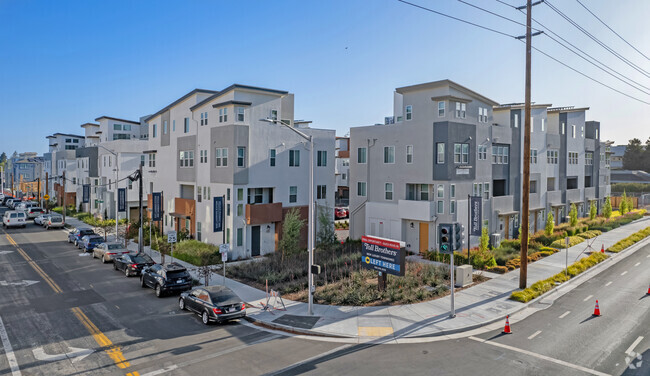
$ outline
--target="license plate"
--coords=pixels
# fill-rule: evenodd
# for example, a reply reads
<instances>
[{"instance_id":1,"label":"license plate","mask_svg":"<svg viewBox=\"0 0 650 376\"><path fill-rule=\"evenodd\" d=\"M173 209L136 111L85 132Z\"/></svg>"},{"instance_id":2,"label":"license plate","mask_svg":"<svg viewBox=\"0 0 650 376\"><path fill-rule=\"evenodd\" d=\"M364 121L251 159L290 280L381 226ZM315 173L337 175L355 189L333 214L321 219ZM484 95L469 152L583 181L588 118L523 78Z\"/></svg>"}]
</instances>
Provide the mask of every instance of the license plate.
<instances>
[{"instance_id":1,"label":"license plate","mask_svg":"<svg viewBox=\"0 0 650 376\"><path fill-rule=\"evenodd\" d=\"M184 281L182 279L178 279L177 282L177 283L181 283Z\"/></svg>"}]
</instances>

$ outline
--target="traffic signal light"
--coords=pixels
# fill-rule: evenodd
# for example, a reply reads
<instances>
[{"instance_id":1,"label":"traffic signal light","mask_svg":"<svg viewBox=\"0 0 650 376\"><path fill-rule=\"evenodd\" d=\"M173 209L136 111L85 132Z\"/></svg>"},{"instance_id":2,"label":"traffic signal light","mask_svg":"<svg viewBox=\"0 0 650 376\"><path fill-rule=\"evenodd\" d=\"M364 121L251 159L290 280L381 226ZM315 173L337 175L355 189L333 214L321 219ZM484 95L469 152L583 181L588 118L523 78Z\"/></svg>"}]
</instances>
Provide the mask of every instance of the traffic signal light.
<instances>
[{"instance_id":1,"label":"traffic signal light","mask_svg":"<svg viewBox=\"0 0 650 376\"><path fill-rule=\"evenodd\" d=\"M452 236L453 228L452 224L438 224L438 237L439 251L443 253L448 253L452 252Z\"/></svg>"},{"instance_id":2,"label":"traffic signal light","mask_svg":"<svg viewBox=\"0 0 650 376\"><path fill-rule=\"evenodd\" d=\"M454 223L453 226L453 249L456 250L462 250L462 248L464 244L464 239L465 237L464 232L465 228L463 224L458 223Z\"/></svg>"}]
</instances>

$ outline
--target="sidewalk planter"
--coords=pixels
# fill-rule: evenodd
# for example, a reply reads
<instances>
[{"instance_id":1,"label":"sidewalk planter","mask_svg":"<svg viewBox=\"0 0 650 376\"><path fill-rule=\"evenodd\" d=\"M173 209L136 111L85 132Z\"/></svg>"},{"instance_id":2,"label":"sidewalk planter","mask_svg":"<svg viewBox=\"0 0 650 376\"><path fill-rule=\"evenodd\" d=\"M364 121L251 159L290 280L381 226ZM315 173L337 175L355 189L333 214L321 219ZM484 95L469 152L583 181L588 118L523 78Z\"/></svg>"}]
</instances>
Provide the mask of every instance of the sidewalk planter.
<instances>
[{"instance_id":1,"label":"sidewalk planter","mask_svg":"<svg viewBox=\"0 0 650 376\"><path fill-rule=\"evenodd\" d=\"M609 252L617 253L649 236L650 236L650 227L648 227L631 235L619 241L612 246L606 249Z\"/></svg>"}]
</instances>

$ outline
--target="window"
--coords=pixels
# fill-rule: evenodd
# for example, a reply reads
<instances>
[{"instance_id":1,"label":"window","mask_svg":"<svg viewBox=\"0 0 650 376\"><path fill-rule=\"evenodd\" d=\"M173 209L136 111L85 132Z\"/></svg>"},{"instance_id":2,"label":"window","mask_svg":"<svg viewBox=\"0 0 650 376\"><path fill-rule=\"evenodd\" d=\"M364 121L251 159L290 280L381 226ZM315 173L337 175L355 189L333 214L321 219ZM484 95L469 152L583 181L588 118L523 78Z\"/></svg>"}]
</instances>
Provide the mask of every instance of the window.
<instances>
[{"instance_id":1,"label":"window","mask_svg":"<svg viewBox=\"0 0 650 376\"><path fill-rule=\"evenodd\" d=\"M530 163L533 164L537 164L538 162L538 151L535 149L531 149L530 154Z\"/></svg>"},{"instance_id":2,"label":"window","mask_svg":"<svg viewBox=\"0 0 650 376\"><path fill-rule=\"evenodd\" d=\"M194 151L180 151L179 154L179 163L180 167L193 167L194 165Z\"/></svg>"},{"instance_id":3,"label":"window","mask_svg":"<svg viewBox=\"0 0 650 376\"><path fill-rule=\"evenodd\" d=\"M493 145L492 148L492 163L495 164L508 164L509 151L509 147L507 146L503 146Z\"/></svg>"},{"instance_id":4,"label":"window","mask_svg":"<svg viewBox=\"0 0 650 376\"><path fill-rule=\"evenodd\" d=\"M561 134L564 135L565 133L566 124L564 123L562 123L561 126Z\"/></svg>"},{"instance_id":5,"label":"window","mask_svg":"<svg viewBox=\"0 0 650 376\"><path fill-rule=\"evenodd\" d=\"M576 127L575 125L571 125L571 130L572 138L575 138L576 136Z\"/></svg>"},{"instance_id":6,"label":"window","mask_svg":"<svg viewBox=\"0 0 650 376\"><path fill-rule=\"evenodd\" d=\"M479 110L478 115L478 122L487 123L488 121L488 110L487 108L479 107L478 110Z\"/></svg>"},{"instance_id":7,"label":"window","mask_svg":"<svg viewBox=\"0 0 650 376\"><path fill-rule=\"evenodd\" d=\"M167 134L168 132L168 122L165 120L163 123L163 134Z\"/></svg>"},{"instance_id":8,"label":"window","mask_svg":"<svg viewBox=\"0 0 650 376\"><path fill-rule=\"evenodd\" d=\"M571 164L578 164L578 153L576 152L569 152L568 155L568 163Z\"/></svg>"},{"instance_id":9,"label":"window","mask_svg":"<svg viewBox=\"0 0 650 376\"><path fill-rule=\"evenodd\" d=\"M599 129L595 129L595 139L599 139Z\"/></svg>"},{"instance_id":10,"label":"window","mask_svg":"<svg viewBox=\"0 0 650 376\"><path fill-rule=\"evenodd\" d=\"M578 178L576 177L568 177L567 180L567 189L577 189L578 187Z\"/></svg>"},{"instance_id":11,"label":"window","mask_svg":"<svg viewBox=\"0 0 650 376\"><path fill-rule=\"evenodd\" d=\"M584 126L581 126L581 138L584 138L585 134L584 133Z\"/></svg>"},{"instance_id":12,"label":"window","mask_svg":"<svg viewBox=\"0 0 650 376\"><path fill-rule=\"evenodd\" d=\"M203 115L204 115L203 118L204 122L203 125L208 125L208 112L204 112Z\"/></svg>"},{"instance_id":13,"label":"window","mask_svg":"<svg viewBox=\"0 0 650 376\"><path fill-rule=\"evenodd\" d=\"M201 241L201 222L197 222L197 240L200 241Z\"/></svg>"},{"instance_id":14,"label":"window","mask_svg":"<svg viewBox=\"0 0 650 376\"><path fill-rule=\"evenodd\" d=\"M156 166L156 155L155 153L151 153L147 156L149 156L149 159L148 164L150 168L155 168Z\"/></svg>"},{"instance_id":15,"label":"window","mask_svg":"<svg viewBox=\"0 0 650 376\"><path fill-rule=\"evenodd\" d=\"M438 104L438 116L440 117L444 117L445 115L445 102L443 101L439 101Z\"/></svg>"},{"instance_id":16,"label":"window","mask_svg":"<svg viewBox=\"0 0 650 376\"><path fill-rule=\"evenodd\" d=\"M585 164L588 165L593 165L593 152L586 152L585 155Z\"/></svg>"},{"instance_id":17,"label":"window","mask_svg":"<svg viewBox=\"0 0 650 376\"><path fill-rule=\"evenodd\" d=\"M412 120L412 107L411 105L407 105L405 111L406 115L406 119L407 121Z\"/></svg>"},{"instance_id":18,"label":"window","mask_svg":"<svg viewBox=\"0 0 650 376\"><path fill-rule=\"evenodd\" d=\"M317 151L317 165L318 167L322 167L327 166L327 151Z\"/></svg>"},{"instance_id":19,"label":"window","mask_svg":"<svg viewBox=\"0 0 650 376\"><path fill-rule=\"evenodd\" d=\"M529 189L531 194L537 193L537 181L533 180L530 181Z\"/></svg>"},{"instance_id":20,"label":"window","mask_svg":"<svg viewBox=\"0 0 650 376\"><path fill-rule=\"evenodd\" d=\"M253 194L254 194L253 199L253 203L257 204L263 202L263 194L264 190L261 188L255 188Z\"/></svg>"},{"instance_id":21,"label":"window","mask_svg":"<svg viewBox=\"0 0 650 376\"><path fill-rule=\"evenodd\" d=\"M272 167L276 165L276 149L270 149L269 156L269 160L271 168Z\"/></svg>"},{"instance_id":22,"label":"window","mask_svg":"<svg viewBox=\"0 0 650 376\"><path fill-rule=\"evenodd\" d=\"M366 182L358 182L357 185L357 195L361 197L365 197L366 195Z\"/></svg>"},{"instance_id":23,"label":"window","mask_svg":"<svg viewBox=\"0 0 650 376\"><path fill-rule=\"evenodd\" d=\"M296 167L300 166L300 150L289 150L289 166L292 167Z\"/></svg>"},{"instance_id":24,"label":"window","mask_svg":"<svg viewBox=\"0 0 650 376\"><path fill-rule=\"evenodd\" d=\"M478 154L478 160L486 160L487 158L487 145L479 145L478 147L478 151L477 156Z\"/></svg>"},{"instance_id":25,"label":"window","mask_svg":"<svg viewBox=\"0 0 650 376\"><path fill-rule=\"evenodd\" d=\"M76 179L74 176L72 179L72 184L76 184ZM110 188L110 179L109 181L109 190Z\"/></svg>"},{"instance_id":26,"label":"window","mask_svg":"<svg viewBox=\"0 0 650 376\"><path fill-rule=\"evenodd\" d=\"M245 119L244 114L244 108L242 107L237 107L235 108L236 116L236 120L239 122L244 122Z\"/></svg>"},{"instance_id":27,"label":"window","mask_svg":"<svg viewBox=\"0 0 650 376\"><path fill-rule=\"evenodd\" d=\"M437 160L436 158L437 164L444 164L445 162L445 144L443 143L438 143L436 144L437 154Z\"/></svg>"},{"instance_id":28,"label":"window","mask_svg":"<svg viewBox=\"0 0 650 376\"><path fill-rule=\"evenodd\" d=\"M541 131L544 132L545 130L545 123L546 119L542 118L541 121Z\"/></svg>"},{"instance_id":29,"label":"window","mask_svg":"<svg viewBox=\"0 0 650 376\"><path fill-rule=\"evenodd\" d=\"M463 120L466 116L466 103L464 103L456 102L456 118L463 118Z\"/></svg>"},{"instance_id":30,"label":"window","mask_svg":"<svg viewBox=\"0 0 650 376\"><path fill-rule=\"evenodd\" d=\"M238 201L242 201L243 199L243 188L238 188L237 191L237 199Z\"/></svg>"},{"instance_id":31,"label":"window","mask_svg":"<svg viewBox=\"0 0 650 376\"><path fill-rule=\"evenodd\" d=\"M237 228L237 238L236 242L237 246L242 246L243 244L243 229L241 228Z\"/></svg>"},{"instance_id":32,"label":"window","mask_svg":"<svg viewBox=\"0 0 650 376\"><path fill-rule=\"evenodd\" d=\"M420 187L420 200L423 201L428 201L429 197L429 191L428 193L429 186L425 184L421 184Z\"/></svg>"},{"instance_id":33,"label":"window","mask_svg":"<svg viewBox=\"0 0 650 376\"><path fill-rule=\"evenodd\" d=\"M440 200L441 201L437 201L437 214L444 214L444 201Z\"/></svg>"},{"instance_id":34,"label":"window","mask_svg":"<svg viewBox=\"0 0 650 376\"><path fill-rule=\"evenodd\" d=\"M230 214L231 208L231 204L228 203L226 206L226 215L229 216L230 216L231 212Z\"/></svg>"},{"instance_id":35,"label":"window","mask_svg":"<svg viewBox=\"0 0 650 376\"><path fill-rule=\"evenodd\" d=\"M202 202L202 196L203 198L202 191L202 190L200 186L197 186L197 202Z\"/></svg>"},{"instance_id":36,"label":"window","mask_svg":"<svg viewBox=\"0 0 650 376\"><path fill-rule=\"evenodd\" d=\"M534 131L534 123L533 116L531 116L530 119L530 132L533 133Z\"/></svg>"},{"instance_id":37,"label":"window","mask_svg":"<svg viewBox=\"0 0 650 376\"><path fill-rule=\"evenodd\" d=\"M547 178L547 185L546 190L549 191L554 191L555 189L555 178Z\"/></svg>"},{"instance_id":38,"label":"window","mask_svg":"<svg viewBox=\"0 0 650 376\"><path fill-rule=\"evenodd\" d=\"M131 131L131 125L129 124L124 124L123 126L123 130L126 131ZM77 142L76 140L75 143Z\"/></svg>"},{"instance_id":39,"label":"window","mask_svg":"<svg viewBox=\"0 0 650 376\"><path fill-rule=\"evenodd\" d=\"M455 200L451 200L450 203L450 214L455 214L456 210L456 202Z\"/></svg>"},{"instance_id":40,"label":"window","mask_svg":"<svg viewBox=\"0 0 650 376\"><path fill-rule=\"evenodd\" d=\"M518 128L519 126L519 116L518 114L514 114L514 128Z\"/></svg>"},{"instance_id":41,"label":"window","mask_svg":"<svg viewBox=\"0 0 650 376\"><path fill-rule=\"evenodd\" d=\"M342 180L346 180L347 178L347 177L346 173L342 173Z\"/></svg>"},{"instance_id":42,"label":"window","mask_svg":"<svg viewBox=\"0 0 650 376\"><path fill-rule=\"evenodd\" d=\"M296 203L297 201L297 186L290 186L289 189L289 202L292 203Z\"/></svg>"},{"instance_id":43,"label":"window","mask_svg":"<svg viewBox=\"0 0 650 376\"><path fill-rule=\"evenodd\" d=\"M394 146L385 146L384 149L384 163L387 164L391 164L395 162L394 157L394 150L395 150Z\"/></svg>"},{"instance_id":44,"label":"window","mask_svg":"<svg viewBox=\"0 0 650 376\"><path fill-rule=\"evenodd\" d=\"M484 199L486 199L486 200L490 198L490 184L486 182L485 184L484 182L484 189L483 196L484 194Z\"/></svg>"},{"instance_id":45,"label":"window","mask_svg":"<svg viewBox=\"0 0 650 376\"><path fill-rule=\"evenodd\" d=\"M227 108L222 108L220 109L219 110L219 123L226 122L227 122L227 116L228 116L227 112Z\"/></svg>"},{"instance_id":46,"label":"window","mask_svg":"<svg viewBox=\"0 0 650 376\"><path fill-rule=\"evenodd\" d=\"M450 196L451 198L455 198L456 197L455 190L455 184L451 184L450 187Z\"/></svg>"},{"instance_id":47,"label":"window","mask_svg":"<svg viewBox=\"0 0 650 376\"><path fill-rule=\"evenodd\" d=\"M172 123L172 131L174 132L176 128L175 125L175 120L173 120Z\"/></svg>"},{"instance_id":48,"label":"window","mask_svg":"<svg viewBox=\"0 0 650 376\"><path fill-rule=\"evenodd\" d=\"M547 150L547 164L558 164L559 152L557 149L551 149Z\"/></svg>"},{"instance_id":49,"label":"window","mask_svg":"<svg viewBox=\"0 0 650 376\"><path fill-rule=\"evenodd\" d=\"M464 164L468 164L469 162L469 144L463 143L464 144L456 143L454 145L454 163L458 164L460 163Z\"/></svg>"},{"instance_id":50,"label":"window","mask_svg":"<svg viewBox=\"0 0 650 376\"><path fill-rule=\"evenodd\" d=\"M437 187L437 198L443 198L444 196L444 186L440 184Z\"/></svg>"},{"instance_id":51,"label":"window","mask_svg":"<svg viewBox=\"0 0 650 376\"><path fill-rule=\"evenodd\" d=\"M391 183L385 183L385 199L388 200L392 200L393 198L393 184Z\"/></svg>"},{"instance_id":52,"label":"window","mask_svg":"<svg viewBox=\"0 0 650 376\"><path fill-rule=\"evenodd\" d=\"M326 185L317 185L317 199L326 199Z\"/></svg>"},{"instance_id":53,"label":"window","mask_svg":"<svg viewBox=\"0 0 650 376\"><path fill-rule=\"evenodd\" d=\"M397 122L402 122L403 121L403 117L401 116L397 116Z\"/></svg>"},{"instance_id":54,"label":"window","mask_svg":"<svg viewBox=\"0 0 650 376\"><path fill-rule=\"evenodd\" d=\"M365 148L358 148L357 157L357 161L359 164L363 164L367 163L367 149Z\"/></svg>"},{"instance_id":55,"label":"window","mask_svg":"<svg viewBox=\"0 0 650 376\"><path fill-rule=\"evenodd\" d=\"M152 129L152 137L155 138L157 137L157 125L155 124L153 124Z\"/></svg>"},{"instance_id":56,"label":"window","mask_svg":"<svg viewBox=\"0 0 650 376\"><path fill-rule=\"evenodd\" d=\"M242 216L243 214L243 204L237 204L237 216Z\"/></svg>"},{"instance_id":57,"label":"window","mask_svg":"<svg viewBox=\"0 0 650 376\"><path fill-rule=\"evenodd\" d=\"M411 164L413 161L413 145L407 145L406 148L406 162L407 164Z\"/></svg>"},{"instance_id":58,"label":"window","mask_svg":"<svg viewBox=\"0 0 650 376\"><path fill-rule=\"evenodd\" d=\"M226 148L215 148L215 166L218 167L227 167L228 163L228 149Z\"/></svg>"},{"instance_id":59,"label":"window","mask_svg":"<svg viewBox=\"0 0 650 376\"><path fill-rule=\"evenodd\" d=\"M245 147L238 147L237 150L237 166L240 167L245 167Z\"/></svg>"},{"instance_id":60,"label":"window","mask_svg":"<svg viewBox=\"0 0 650 376\"><path fill-rule=\"evenodd\" d=\"M121 124L113 124L113 130L116 130L121 131L122 129ZM70 139L66 139L66 142L71 142L71 140Z\"/></svg>"},{"instance_id":61,"label":"window","mask_svg":"<svg viewBox=\"0 0 650 376\"><path fill-rule=\"evenodd\" d=\"M279 119L278 118L278 111L276 110L271 110L270 113L270 119L275 120Z\"/></svg>"}]
</instances>

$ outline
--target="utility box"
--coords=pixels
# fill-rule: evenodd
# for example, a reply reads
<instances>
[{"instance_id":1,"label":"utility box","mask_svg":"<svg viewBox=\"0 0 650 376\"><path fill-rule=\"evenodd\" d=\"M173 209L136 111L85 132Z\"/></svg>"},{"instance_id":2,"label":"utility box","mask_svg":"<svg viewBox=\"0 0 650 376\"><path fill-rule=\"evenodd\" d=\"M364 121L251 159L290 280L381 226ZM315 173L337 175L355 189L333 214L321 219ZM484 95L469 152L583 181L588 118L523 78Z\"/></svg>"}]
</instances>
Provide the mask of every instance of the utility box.
<instances>
[{"instance_id":1,"label":"utility box","mask_svg":"<svg viewBox=\"0 0 650 376\"><path fill-rule=\"evenodd\" d=\"M472 272L473 270L471 265L463 265L455 268L455 287L464 287L472 283Z\"/></svg>"}]
</instances>

